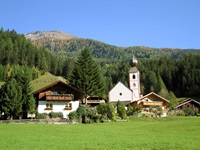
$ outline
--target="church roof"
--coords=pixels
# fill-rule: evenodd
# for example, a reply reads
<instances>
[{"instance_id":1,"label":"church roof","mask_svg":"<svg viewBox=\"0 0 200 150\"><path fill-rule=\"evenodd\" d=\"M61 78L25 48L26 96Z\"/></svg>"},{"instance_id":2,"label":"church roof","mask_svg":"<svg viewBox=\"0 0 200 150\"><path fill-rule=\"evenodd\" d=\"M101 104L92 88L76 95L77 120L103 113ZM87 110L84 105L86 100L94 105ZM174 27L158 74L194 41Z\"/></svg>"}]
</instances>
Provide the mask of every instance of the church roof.
<instances>
[{"instance_id":1,"label":"church roof","mask_svg":"<svg viewBox=\"0 0 200 150\"><path fill-rule=\"evenodd\" d=\"M123 84L120 80L110 91L109 93L113 91L117 86L128 89L129 90L132 92L133 91L124 84Z\"/></svg>"},{"instance_id":2,"label":"church roof","mask_svg":"<svg viewBox=\"0 0 200 150\"><path fill-rule=\"evenodd\" d=\"M129 73L134 73L138 72L138 71L137 67L131 67L129 71Z\"/></svg>"}]
</instances>

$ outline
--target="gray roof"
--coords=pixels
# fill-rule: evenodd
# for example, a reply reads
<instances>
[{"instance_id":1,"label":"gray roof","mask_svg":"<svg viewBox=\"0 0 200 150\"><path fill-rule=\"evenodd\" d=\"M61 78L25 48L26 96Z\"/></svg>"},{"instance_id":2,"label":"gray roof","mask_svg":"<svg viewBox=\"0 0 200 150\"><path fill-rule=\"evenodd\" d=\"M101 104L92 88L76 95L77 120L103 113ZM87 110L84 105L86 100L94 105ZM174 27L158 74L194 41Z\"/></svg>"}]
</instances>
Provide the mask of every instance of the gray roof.
<instances>
[{"instance_id":1,"label":"gray roof","mask_svg":"<svg viewBox=\"0 0 200 150\"><path fill-rule=\"evenodd\" d=\"M193 102L199 105L200 105L200 102L197 101L193 99L189 98L185 100L180 103L179 104L177 107L177 108L191 102Z\"/></svg>"},{"instance_id":2,"label":"gray roof","mask_svg":"<svg viewBox=\"0 0 200 150\"><path fill-rule=\"evenodd\" d=\"M129 73L134 73L138 72L138 69L136 67L132 67L129 69Z\"/></svg>"}]
</instances>

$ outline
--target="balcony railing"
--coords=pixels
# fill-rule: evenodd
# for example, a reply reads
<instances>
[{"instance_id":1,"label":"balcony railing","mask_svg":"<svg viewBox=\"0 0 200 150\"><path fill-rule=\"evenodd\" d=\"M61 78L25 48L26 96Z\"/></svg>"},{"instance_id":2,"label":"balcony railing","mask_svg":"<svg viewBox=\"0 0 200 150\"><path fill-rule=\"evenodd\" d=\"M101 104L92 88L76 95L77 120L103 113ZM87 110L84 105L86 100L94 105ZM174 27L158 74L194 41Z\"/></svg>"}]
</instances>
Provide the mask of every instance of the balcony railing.
<instances>
[{"instance_id":1,"label":"balcony railing","mask_svg":"<svg viewBox=\"0 0 200 150\"><path fill-rule=\"evenodd\" d=\"M73 94L58 94L54 95L46 95L46 100L52 101L56 100L54 101L70 101L74 99L74 98Z\"/></svg>"},{"instance_id":2,"label":"balcony railing","mask_svg":"<svg viewBox=\"0 0 200 150\"><path fill-rule=\"evenodd\" d=\"M148 106L162 106L162 102L143 102L143 105Z\"/></svg>"},{"instance_id":3,"label":"balcony railing","mask_svg":"<svg viewBox=\"0 0 200 150\"><path fill-rule=\"evenodd\" d=\"M87 100L87 103L99 103L106 102L104 100Z\"/></svg>"}]
</instances>

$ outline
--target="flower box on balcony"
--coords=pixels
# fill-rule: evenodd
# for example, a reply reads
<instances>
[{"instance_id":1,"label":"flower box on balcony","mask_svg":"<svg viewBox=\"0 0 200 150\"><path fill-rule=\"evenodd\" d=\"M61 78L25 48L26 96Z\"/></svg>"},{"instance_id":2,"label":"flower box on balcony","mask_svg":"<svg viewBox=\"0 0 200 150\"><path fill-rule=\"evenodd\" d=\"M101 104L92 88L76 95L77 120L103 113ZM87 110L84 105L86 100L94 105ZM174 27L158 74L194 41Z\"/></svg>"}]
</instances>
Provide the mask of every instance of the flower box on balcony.
<instances>
[{"instance_id":1,"label":"flower box on balcony","mask_svg":"<svg viewBox=\"0 0 200 150\"><path fill-rule=\"evenodd\" d=\"M65 107L64 110L72 110L72 107Z\"/></svg>"},{"instance_id":2,"label":"flower box on balcony","mask_svg":"<svg viewBox=\"0 0 200 150\"><path fill-rule=\"evenodd\" d=\"M50 107L46 107L48 108L45 108L45 110L52 110L54 109Z\"/></svg>"}]
</instances>

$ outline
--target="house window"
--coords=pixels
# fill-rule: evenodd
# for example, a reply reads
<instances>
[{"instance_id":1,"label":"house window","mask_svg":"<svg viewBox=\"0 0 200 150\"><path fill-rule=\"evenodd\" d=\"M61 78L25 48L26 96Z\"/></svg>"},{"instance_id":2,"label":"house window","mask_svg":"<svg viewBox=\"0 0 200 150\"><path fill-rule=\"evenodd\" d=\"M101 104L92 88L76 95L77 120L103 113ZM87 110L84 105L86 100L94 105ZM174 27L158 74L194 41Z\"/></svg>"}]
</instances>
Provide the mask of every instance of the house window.
<instances>
[{"instance_id":1,"label":"house window","mask_svg":"<svg viewBox=\"0 0 200 150\"><path fill-rule=\"evenodd\" d=\"M72 103L68 103L70 104L67 106L72 107Z\"/></svg>"},{"instance_id":2,"label":"house window","mask_svg":"<svg viewBox=\"0 0 200 150\"><path fill-rule=\"evenodd\" d=\"M45 110L53 110L53 104L51 103L46 103L46 107Z\"/></svg>"},{"instance_id":3,"label":"house window","mask_svg":"<svg viewBox=\"0 0 200 150\"><path fill-rule=\"evenodd\" d=\"M119 93L120 96L122 96L122 93Z\"/></svg>"},{"instance_id":4,"label":"house window","mask_svg":"<svg viewBox=\"0 0 200 150\"><path fill-rule=\"evenodd\" d=\"M53 91L53 95L55 95L59 93L57 91Z\"/></svg>"},{"instance_id":5,"label":"house window","mask_svg":"<svg viewBox=\"0 0 200 150\"><path fill-rule=\"evenodd\" d=\"M134 75L133 74L132 79L136 79L136 76Z\"/></svg>"}]
</instances>

